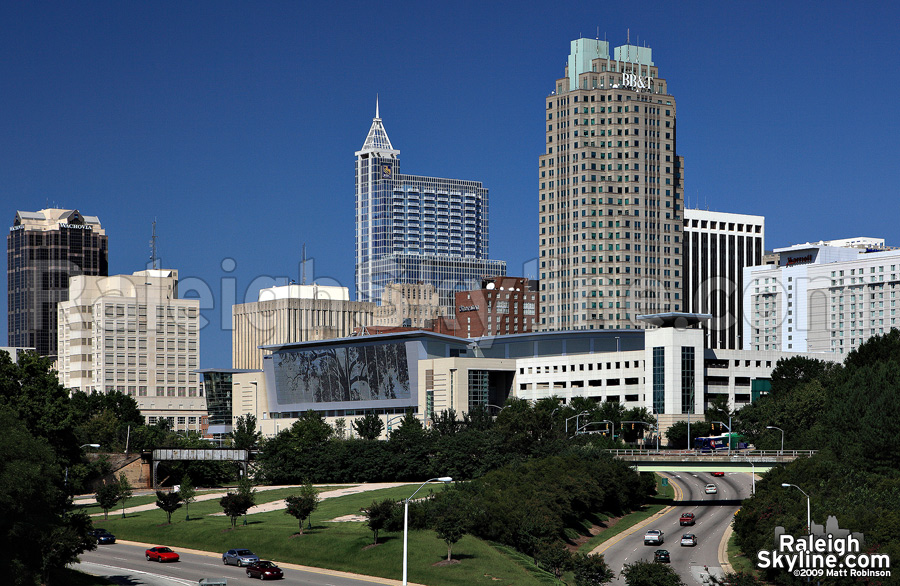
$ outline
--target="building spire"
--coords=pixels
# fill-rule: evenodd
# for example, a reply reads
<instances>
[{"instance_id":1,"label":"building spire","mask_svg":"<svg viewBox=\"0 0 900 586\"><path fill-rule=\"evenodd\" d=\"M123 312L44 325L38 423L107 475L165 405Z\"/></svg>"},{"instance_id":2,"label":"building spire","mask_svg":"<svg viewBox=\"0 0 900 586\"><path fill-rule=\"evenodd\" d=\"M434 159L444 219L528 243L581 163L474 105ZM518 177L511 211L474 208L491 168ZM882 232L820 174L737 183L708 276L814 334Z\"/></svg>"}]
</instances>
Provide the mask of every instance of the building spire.
<instances>
[{"instance_id":1,"label":"building spire","mask_svg":"<svg viewBox=\"0 0 900 586\"><path fill-rule=\"evenodd\" d=\"M361 151L372 151L395 154L397 153L393 147L384 127L380 115L380 109L378 96L376 94L376 113L369 131Z\"/></svg>"}]
</instances>

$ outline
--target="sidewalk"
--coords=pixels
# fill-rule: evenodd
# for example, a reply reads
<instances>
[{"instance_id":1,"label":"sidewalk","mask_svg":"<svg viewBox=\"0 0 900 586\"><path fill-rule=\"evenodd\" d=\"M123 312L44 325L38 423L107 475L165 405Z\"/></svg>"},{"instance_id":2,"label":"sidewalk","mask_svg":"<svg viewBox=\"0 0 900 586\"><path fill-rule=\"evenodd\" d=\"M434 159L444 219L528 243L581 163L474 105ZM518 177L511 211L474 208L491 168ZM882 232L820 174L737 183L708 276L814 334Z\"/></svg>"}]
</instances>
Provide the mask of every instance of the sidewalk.
<instances>
[{"instance_id":1,"label":"sidewalk","mask_svg":"<svg viewBox=\"0 0 900 586\"><path fill-rule=\"evenodd\" d=\"M342 488L319 493L320 500L387 488L391 488L415 483L397 482L399 483L380 483L348 485ZM286 502L282 499L268 502L257 505L248 510L247 515L280 510L286 508ZM220 498L227 493L229 489L224 489L213 492L208 492L198 495L194 502L201 502ZM139 512L156 510L158 508L154 503L125 508L125 514ZM283 485L281 486L265 486L255 487L258 492L287 488L298 488L303 485ZM75 501L80 504L87 504L97 502L92 498ZM105 515L101 512L90 515L95 518ZM213 516L224 516L224 512L212 513ZM335 486L334 483L322 486Z\"/></svg>"}]
</instances>

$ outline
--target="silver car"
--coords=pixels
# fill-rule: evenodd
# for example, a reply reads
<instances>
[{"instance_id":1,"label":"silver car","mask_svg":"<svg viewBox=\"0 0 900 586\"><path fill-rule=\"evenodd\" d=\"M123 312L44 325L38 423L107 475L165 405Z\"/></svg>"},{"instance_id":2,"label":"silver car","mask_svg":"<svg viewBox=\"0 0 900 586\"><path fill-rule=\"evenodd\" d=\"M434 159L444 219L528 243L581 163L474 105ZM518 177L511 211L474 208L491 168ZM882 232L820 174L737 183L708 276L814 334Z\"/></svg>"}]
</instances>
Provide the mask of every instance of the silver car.
<instances>
[{"instance_id":1,"label":"silver car","mask_svg":"<svg viewBox=\"0 0 900 586\"><path fill-rule=\"evenodd\" d=\"M241 567L248 565L252 563L258 562L260 558L248 549L231 549L222 554L222 560L225 565L235 565Z\"/></svg>"}]
</instances>

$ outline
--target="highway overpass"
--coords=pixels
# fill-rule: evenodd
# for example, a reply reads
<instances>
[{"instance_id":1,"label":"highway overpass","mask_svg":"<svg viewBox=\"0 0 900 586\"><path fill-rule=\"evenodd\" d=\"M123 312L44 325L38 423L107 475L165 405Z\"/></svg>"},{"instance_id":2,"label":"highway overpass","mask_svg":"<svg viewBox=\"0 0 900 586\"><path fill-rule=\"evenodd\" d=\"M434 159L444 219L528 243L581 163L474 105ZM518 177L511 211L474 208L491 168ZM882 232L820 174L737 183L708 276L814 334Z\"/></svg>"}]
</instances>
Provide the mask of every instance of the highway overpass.
<instances>
[{"instance_id":1,"label":"highway overpass","mask_svg":"<svg viewBox=\"0 0 900 586\"><path fill-rule=\"evenodd\" d=\"M693 450L620 449L607 451L616 457L629 463L642 472L692 472L696 471L719 472L763 472L781 464L787 464L798 458L809 457L817 452L813 450L739 450L703 453Z\"/></svg>"}]
</instances>

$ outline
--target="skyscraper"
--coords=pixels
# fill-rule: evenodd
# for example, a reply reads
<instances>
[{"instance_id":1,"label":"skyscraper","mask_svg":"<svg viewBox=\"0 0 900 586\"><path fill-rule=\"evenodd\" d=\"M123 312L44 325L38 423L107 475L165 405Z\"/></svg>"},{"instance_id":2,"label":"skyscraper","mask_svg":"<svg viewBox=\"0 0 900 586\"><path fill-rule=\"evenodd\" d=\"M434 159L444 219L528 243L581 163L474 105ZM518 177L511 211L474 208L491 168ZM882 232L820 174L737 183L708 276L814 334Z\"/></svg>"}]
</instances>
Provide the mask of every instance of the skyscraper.
<instances>
[{"instance_id":1,"label":"skyscraper","mask_svg":"<svg viewBox=\"0 0 900 586\"><path fill-rule=\"evenodd\" d=\"M743 305L744 279L743 268L763 264L765 221L763 216L713 212L694 209L686 209L683 216L684 238L684 308L691 313L711 314L712 318L707 322L701 322L700 327L706 331L706 347L713 349L739 349L744 334Z\"/></svg>"},{"instance_id":2,"label":"skyscraper","mask_svg":"<svg viewBox=\"0 0 900 586\"><path fill-rule=\"evenodd\" d=\"M442 307L452 307L454 291L470 289L485 276L504 276L506 262L488 259L488 191L481 182L400 174L399 150L394 149L384 128L377 103L376 114L362 149L356 153L356 283L358 300L379 302L383 288L389 283L432 283L440 293Z\"/></svg>"},{"instance_id":3,"label":"skyscraper","mask_svg":"<svg viewBox=\"0 0 900 586\"><path fill-rule=\"evenodd\" d=\"M676 154L676 104L652 59L651 49L628 44L616 47L611 57L608 42L582 38L573 41L565 73L545 100L546 147L539 159L540 330L641 328L637 315L684 310L681 225L683 202L683 158Z\"/></svg>"},{"instance_id":4,"label":"skyscraper","mask_svg":"<svg viewBox=\"0 0 900 586\"><path fill-rule=\"evenodd\" d=\"M34 347L39 354L53 356L57 355L57 304L68 299L69 278L78 275L108 276L108 257L107 238L96 216L84 216L77 210L45 209L37 212L18 211L7 238L8 260L8 345Z\"/></svg>"}]
</instances>

